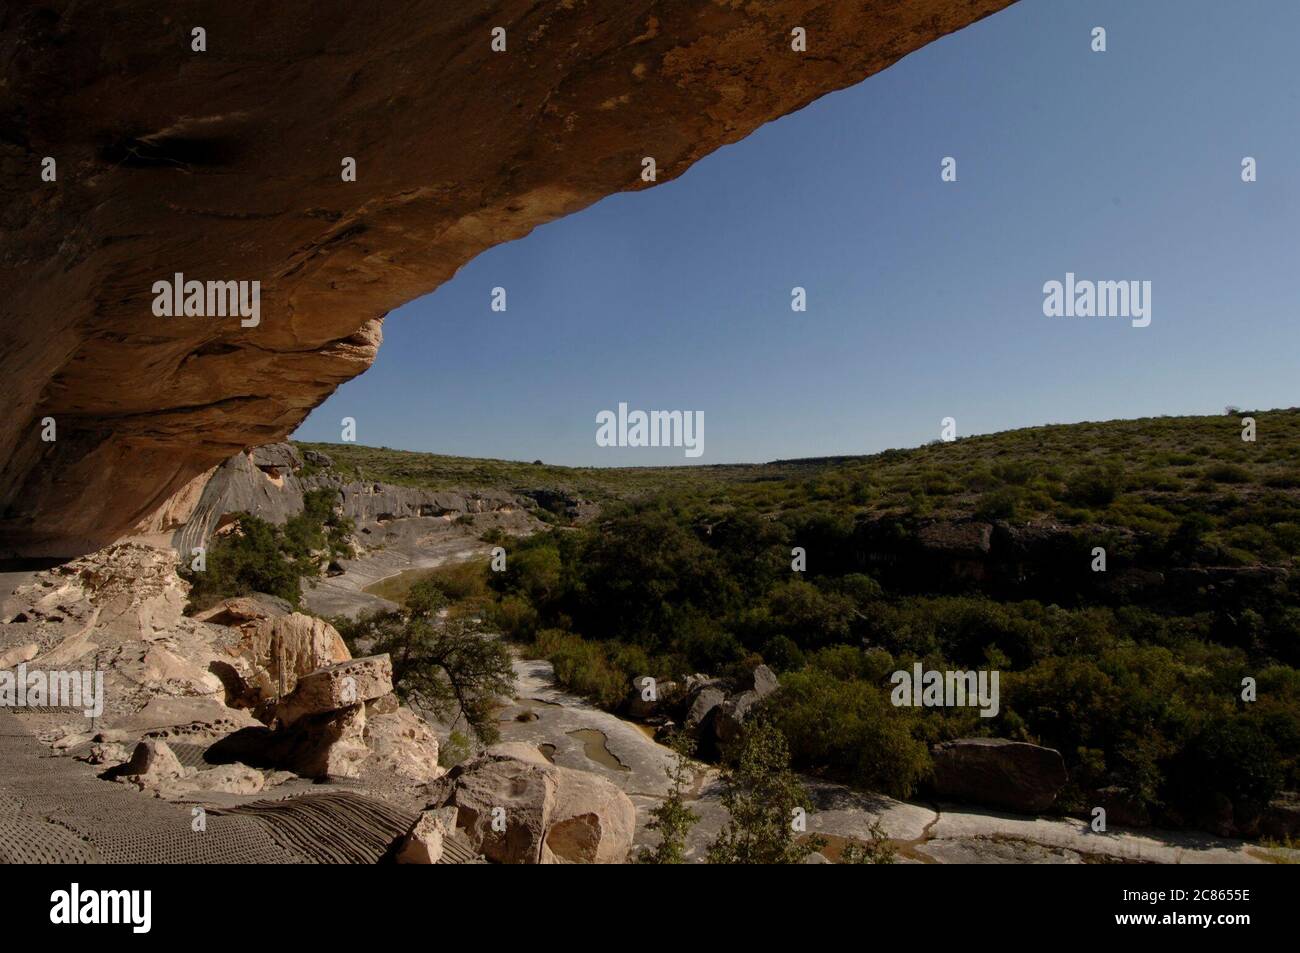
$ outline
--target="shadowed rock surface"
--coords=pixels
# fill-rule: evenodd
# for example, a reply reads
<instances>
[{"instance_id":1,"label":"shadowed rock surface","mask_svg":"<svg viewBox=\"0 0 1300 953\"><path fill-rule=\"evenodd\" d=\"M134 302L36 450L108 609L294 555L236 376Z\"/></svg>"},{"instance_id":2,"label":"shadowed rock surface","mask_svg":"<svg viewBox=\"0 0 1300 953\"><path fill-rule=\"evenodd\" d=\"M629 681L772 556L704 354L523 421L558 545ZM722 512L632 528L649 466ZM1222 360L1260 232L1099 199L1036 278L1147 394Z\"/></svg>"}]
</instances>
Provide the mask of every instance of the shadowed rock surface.
<instances>
[{"instance_id":1,"label":"shadowed rock surface","mask_svg":"<svg viewBox=\"0 0 1300 953\"><path fill-rule=\"evenodd\" d=\"M1068 777L1061 754L1056 750L1027 743L993 738L968 738L934 745L934 792L939 798L964 801L1029 813L1040 813L1051 807Z\"/></svg>"},{"instance_id":2,"label":"shadowed rock surface","mask_svg":"<svg viewBox=\"0 0 1300 953\"><path fill-rule=\"evenodd\" d=\"M911 0L905 3L846 4L835 0L788 0L743 4L671 0L435 3L418 0L371 5L293 0L248 10L208 0L169 17L125 0L90 4L55 0L0 12L0 57L6 65L0 141L0 278L7 313L0 334L11 411L0 422L0 549L18 554L67 556L97 548L119 536L196 477L243 448L282 439L339 385L369 367L381 339L381 318L393 308L433 290L476 254L617 191L641 188L642 157L655 158L659 183L675 178L700 158L831 91L856 83L927 43L1009 5L1010 0ZM193 281L261 281L261 323L243 328L238 318L155 318L152 285L178 273ZM490 51L492 27L507 28L507 53ZM791 52L794 26L807 29L808 53ZM357 160L357 181L340 181L344 156ZM57 159L57 182L40 180L45 156ZM43 417L57 420L58 440L41 441ZM191 50L191 29L206 29L206 52Z\"/></svg>"}]
</instances>

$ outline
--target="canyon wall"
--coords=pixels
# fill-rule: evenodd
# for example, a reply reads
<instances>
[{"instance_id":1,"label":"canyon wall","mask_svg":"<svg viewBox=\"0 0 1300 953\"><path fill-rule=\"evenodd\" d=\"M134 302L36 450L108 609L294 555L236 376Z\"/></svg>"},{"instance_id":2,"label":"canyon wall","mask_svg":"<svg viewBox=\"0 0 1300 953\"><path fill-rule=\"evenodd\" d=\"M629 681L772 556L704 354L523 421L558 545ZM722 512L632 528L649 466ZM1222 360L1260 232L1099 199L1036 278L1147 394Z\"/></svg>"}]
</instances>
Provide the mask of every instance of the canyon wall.
<instances>
[{"instance_id":1,"label":"canyon wall","mask_svg":"<svg viewBox=\"0 0 1300 953\"><path fill-rule=\"evenodd\" d=\"M642 157L655 157L659 183L679 175L698 159L828 92L856 83L925 44L1010 4L1011 0L717 0L584 0L477 2L289 0L255 6L208 1L178 5L50 0L0 6L0 309L0 354L7 382L8 409L0 425L0 554L66 556L100 547L146 517L194 478L246 447L282 439L339 385L369 367L381 340L381 318L392 308L431 291L479 252L618 191L642 188ZM245 328L238 318L155 317L153 283L178 273L187 279L261 282L261 323ZM791 51L791 29L806 28L808 52ZM341 180L343 157L356 159L356 182ZM507 51L492 52L491 32L505 27ZM203 28L206 50L194 51L194 28Z\"/></svg>"}]
</instances>

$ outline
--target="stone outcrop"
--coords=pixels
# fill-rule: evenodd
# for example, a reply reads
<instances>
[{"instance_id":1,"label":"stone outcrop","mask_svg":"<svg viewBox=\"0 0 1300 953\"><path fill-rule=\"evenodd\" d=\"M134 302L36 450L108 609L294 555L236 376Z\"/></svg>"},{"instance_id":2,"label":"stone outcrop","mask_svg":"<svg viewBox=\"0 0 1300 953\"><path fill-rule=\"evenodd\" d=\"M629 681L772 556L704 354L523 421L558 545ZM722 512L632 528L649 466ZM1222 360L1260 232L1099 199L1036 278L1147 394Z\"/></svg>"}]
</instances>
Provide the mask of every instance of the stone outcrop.
<instances>
[{"instance_id":1,"label":"stone outcrop","mask_svg":"<svg viewBox=\"0 0 1300 953\"><path fill-rule=\"evenodd\" d=\"M244 728L223 738L208 748L205 756L208 761L225 764L241 763L263 769L286 770L307 778L351 778L357 776L371 753L365 742L366 714L365 705L354 705L343 709L305 716L287 728L274 729L262 726Z\"/></svg>"},{"instance_id":2,"label":"stone outcrop","mask_svg":"<svg viewBox=\"0 0 1300 953\"><path fill-rule=\"evenodd\" d=\"M707 758L716 758L741 736L745 722L760 703L779 689L778 677L768 665L759 665L742 675L723 679L695 675L688 677L683 685L664 683L658 700L654 704L644 701L634 679L633 690L624 706L629 715L657 725L661 731L655 737L665 737L679 726L693 733L697 743L697 754Z\"/></svg>"},{"instance_id":3,"label":"stone outcrop","mask_svg":"<svg viewBox=\"0 0 1300 953\"><path fill-rule=\"evenodd\" d=\"M934 770L933 785L935 797L1028 813L1040 813L1049 809L1069 778L1060 753L1054 749L1004 739L968 738L937 744L932 749Z\"/></svg>"},{"instance_id":4,"label":"stone outcrop","mask_svg":"<svg viewBox=\"0 0 1300 953\"><path fill-rule=\"evenodd\" d=\"M391 658L385 654L337 663L310 673L300 678L294 691L280 702L276 710L276 718L280 724L287 727L304 717L342 710L390 695L393 691Z\"/></svg>"},{"instance_id":5,"label":"stone outcrop","mask_svg":"<svg viewBox=\"0 0 1300 953\"><path fill-rule=\"evenodd\" d=\"M643 188L641 157L653 156L662 183L719 147L833 90L854 84L925 44L1008 5L1012 0L934 0L865 4L804 0L701 5L693 0L473 4L339 5L325 14L300 0L268 5L254 17L238 6L207 6L200 23L147 14L124 0L90 4L52 0L8 13L0 46L8 80L0 90L0 113L24 118L0 143L0 286L7 290L1 331L9 410L0 423L0 549L25 555L86 553L118 537L196 477L244 448L281 439L340 384L367 368L375 356L386 311L436 288L476 254L619 191ZM260 318L155 318L153 284L179 273L194 281L260 281ZM794 26L807 29L808 53L790 50ZM508 52L492 52L490 30L506 28ZM206 29L207 50L192 51L191 28ZM57 181L40 179L45 156L57 160ZM340 178L343 158L357 160L356 182ZM45 417L57 421L57 441L40 439Z\"/></svg>"},{"instance_id":6,"label":"stone outcrop","mask_svg":"<svg viewBox=\"0 0 1300 953\"><path fill-rule=\"evenodd\" d=\"M235 657L246 663L248 668L243 695L254 704L293 693L302 678L323 667L350 661L351 655L341 636L328 622L302 613L293 613L250 619L237 625L242 639L234 651Z\"/></svg>"},{"instance_id":7,"label":"stone outcrop","mask_svg":"<svg viewBox=\"0 0 1300 953\"><path fill-rule=\"evenodd\" d=\"M605 779L594 774L553 765L533 746L515 743L496 746L477 759L455 768L430 788L434 798L431 808L455 808L457 829L466 837L475 851L498 863L620 863L626 861L636 826L636 810L627 795Z\"/></svg>"},{"instance_id":8,"label":"stone outcrop","mask_svg":"<svg viewBox=\"0 0 1300 953\"><path fill-rule=\"evenodd\" d=\"M200 478L201 487L187 486L156 512L133 528L133 533L155 545L169 545L187 557L194 546L204 545L243 512L280 526L303 510L305 493L326 488L334 492L336 511L362 525L422 517L438 517L449 520L464 515L522 510L532 499L523 500L508 492L494 490L438 491L367 481L347 481L331 469L331 461L323 455L309 450L313 469L303 470L308 458L290 443L274 443L237 453Z\"/></svg>"},{"instance_id":9,"label":"stone outcrop","mask_svg":"<svg viewBox=\"0 0 1300 953\"><path fill-rule=\"evenodd\" d=\"M439 742L432 728L418 715L406 708L396 706L396 699L387 695L394 700L391 706L383 704L384 698L366 704L366 721L361 738L370 752L369 764L372 768L418 783L428 782L442 775L444 771L439 765Z\"/></svg>"}]
</instances>

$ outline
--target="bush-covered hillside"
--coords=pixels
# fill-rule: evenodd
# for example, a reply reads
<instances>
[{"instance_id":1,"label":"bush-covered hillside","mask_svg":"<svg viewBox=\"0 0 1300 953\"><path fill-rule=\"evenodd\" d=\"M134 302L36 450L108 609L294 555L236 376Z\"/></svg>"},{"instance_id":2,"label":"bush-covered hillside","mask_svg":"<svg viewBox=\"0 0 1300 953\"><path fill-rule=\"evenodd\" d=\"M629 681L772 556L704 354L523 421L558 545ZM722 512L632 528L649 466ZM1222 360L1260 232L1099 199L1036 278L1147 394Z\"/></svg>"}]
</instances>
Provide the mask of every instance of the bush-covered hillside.
<instances>
[{"instance_id":1,"label":"bush-covered hillside","mask_svg":"<svg viewBox=\"0 0 1300 953\"><path fill-rule=\"evenodd\" d=\"M561 680L607 705L618 705L636 675L676 679L696 670L715 674L763 660L780 672L782 688L770 712L787 737L798 768L904 797L919 790L927 779L930 742L982 734L1027 740L1060 749L1072 774L1061 808L1078 811L1100 802L1120 806L1128 818L1248 833L1269 798L1300 785L1300 410L1255 412L1256 441L1242 441L1241 415L1153 419L1035 428L875 455L740 467L578 471L324 446L337 463L369 478L512 484L547 481L588 491L607 504L598 522L511 541L507 572L490 575L495 625L550 657ZM1002 675L998 717L981 719L974 709L898 709L890 703L889 674L918 661L930 669L997 669ZM791 569L795 546L806 552L806 572ZM1241 698L1245 678L1256 680L1257 701ZM1106 571L1097 571L1096 548L1105 549Z\"/></svg>"}]
</instances>

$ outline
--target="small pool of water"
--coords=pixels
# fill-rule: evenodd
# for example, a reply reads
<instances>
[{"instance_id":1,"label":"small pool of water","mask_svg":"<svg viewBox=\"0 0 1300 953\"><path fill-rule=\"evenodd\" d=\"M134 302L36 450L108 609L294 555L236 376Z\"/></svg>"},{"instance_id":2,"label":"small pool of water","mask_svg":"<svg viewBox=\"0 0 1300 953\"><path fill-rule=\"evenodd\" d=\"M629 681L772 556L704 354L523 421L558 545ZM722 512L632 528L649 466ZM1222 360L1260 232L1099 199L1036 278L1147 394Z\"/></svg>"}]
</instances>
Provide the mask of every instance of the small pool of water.
<instances>
[{"instance_id":1,"label":"small pool of water","mask_svg":"<svg viewBox=\"0 0 1300 953\"><path fill-rule=\"evenodd\" d=\"M630 768L624 765L609 749L607 745L607 739L604 733L594 729L577 729L566 733L582 742L586 757L592 761L614 771L629 772Z\"/></svg>"}]
</instances>

